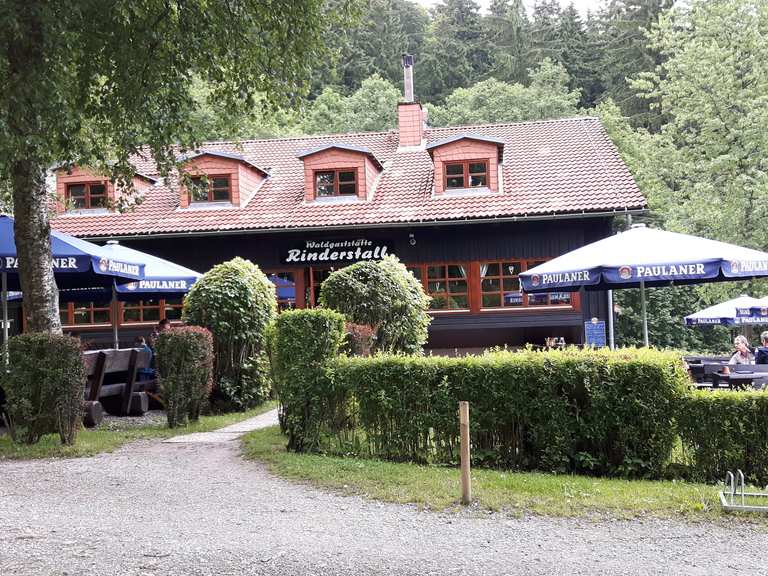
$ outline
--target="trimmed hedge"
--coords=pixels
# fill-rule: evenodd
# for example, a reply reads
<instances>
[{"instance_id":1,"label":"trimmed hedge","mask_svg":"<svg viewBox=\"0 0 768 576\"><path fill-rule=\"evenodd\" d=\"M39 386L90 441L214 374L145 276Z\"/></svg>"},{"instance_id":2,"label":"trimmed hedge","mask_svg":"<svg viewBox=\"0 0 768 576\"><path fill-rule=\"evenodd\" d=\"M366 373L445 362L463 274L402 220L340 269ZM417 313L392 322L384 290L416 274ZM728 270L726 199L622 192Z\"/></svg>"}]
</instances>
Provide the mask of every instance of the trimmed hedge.
<instances>
[{"instance_id":1,"label":"trimmed hedge","mask_svg":"<svg viewBox=\"0 0 768 576\"><path fill-rule=\"evenodd\" d=\"M680 434L683 445L691 460L690 468L692 479L716 481L723 480L727 471L742 470L750 482L756 482L760 485L768 485L768 395L764 392L719 392L697 391L688 396L683 403L678 417Z\"/></svg>"},{"instance_id":2,"label":"trimmed hedge","mask_svg":"<svg viewBox=\"0 0 768 576\"><path fill-rule=\"evenodd\" d=\"M213 372L213 339L209 330L197 326L183 326L166 330L160 333L156 342L156 354L159 383L166 406L168 426L172 428L186 424L188 419L194 421L199 419L200 412L211 391Z\"/></svg>"},{"instance_id":3,"label":"trimmed hedge","mask_svg":"<svg viewBox=\"0 0 768 576\"><path fill-rule=\"evenodd\" d=\"M58 433L62 443L66 445L74 443L82 414L82 405L85 382L85 371L80 346L80 341L73 337L44 333L27 333L9 339L9 367L1 382L6 394L6 413L10 433L14 441L27 444L37 443L44 434Z\"/></svg>"},{"instance_id":4,"label":"trimmed hedge","mask_svg":"<svg viewBox=\"0 0 768 576\"><path fill-rule=\"evenodd\" d=\"M340 404L335 393L334 380L331 373L333 363L345 339L345 320L343 314L330 310L318 308L284 311L277 318L274 331L270 338L271 356L274 383L281 403L281 425L289 440L289 449L300 451L317 449L320 445L322 426L327 421L338 429L335 415Z\"/></svg>"},{"instance_id":5,"label":"trimmed hedge","mask_svg":"<svg viewBox=\"0 0 768 576\"><path fill-rule=\"evenodd\" d=\"M633 477L660 477L676 440L675 413L688 388L687 378L678 355L650 350L581 350L573 348L562 351L499 352L458 358L382 355L370 358L337 358L324 377L305 382L291 393L313 410L306 410L305 429L312 430L313 443L302 443L301 430L294 430L293 449L321 448L330 451L336 443L340 450L399 460L452 463L458 460L457 406L460 400L470 401L473 456L476 463L513 468L564 472L576 471ZM329 405L317 405L316 401L327 398L330 390L336 400ZM351 424L361 432L345 444ZM343 401L344 415L338 414Z\"/></svg>"}]
</instances>

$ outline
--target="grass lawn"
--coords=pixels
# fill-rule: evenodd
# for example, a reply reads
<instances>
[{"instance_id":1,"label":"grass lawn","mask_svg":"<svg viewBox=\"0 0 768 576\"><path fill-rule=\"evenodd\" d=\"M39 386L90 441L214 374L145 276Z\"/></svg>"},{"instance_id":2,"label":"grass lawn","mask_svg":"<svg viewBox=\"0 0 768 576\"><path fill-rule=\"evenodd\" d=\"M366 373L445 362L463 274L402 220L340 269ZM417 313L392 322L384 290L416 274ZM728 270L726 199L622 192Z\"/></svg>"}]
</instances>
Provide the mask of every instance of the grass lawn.
<instances>
[{"instance_id":1,"label":"grass lawn","mask_svg":"<svg viewBox=\"0 0 768 576\"><path fill-rule=\"evenodd\" d=\"M678 482L605 479L582 476L533 473L516 473L479 469L472 471L473 497L478 508L515 514L530 513L555 516L609 516L615 518L637 518L641 517L682 518L690 520L710 520L722 517L718 496L719 487L700 484ZM416 504L425 508L441 510L458 506L460 491L458 470L454 468L388 462L373 460L290 453L285 450L286 439L276 426L248 433L243 440L243 450L246 457L265 461L273 473L291 479L307 481L317 486L391 502ZM765 522L759 515L749 515L754 519Z\"/></svg>"},{"instance_id":2,"label":"grass lawn","mask_svg":"<svg viewBox=\"0 0 768 576\"><path fill-rule=\"evenodd\" d=\"M115 450L128 442L141 439L164 438L186 433L211 431L253 417L276 407L276 402L268 402L263 405L245 412L206 416L202 416L199 421L182 428L169 429L164 425L149 425L141 427L129 427L113 429L81 429L74 446L65 446L61 445L58 435L46 435L39 443L28 446L13 443L8 435L0 436L0 461L7 459L29 459L55 457L82 457Z\"/></svg>"}]
</instances>

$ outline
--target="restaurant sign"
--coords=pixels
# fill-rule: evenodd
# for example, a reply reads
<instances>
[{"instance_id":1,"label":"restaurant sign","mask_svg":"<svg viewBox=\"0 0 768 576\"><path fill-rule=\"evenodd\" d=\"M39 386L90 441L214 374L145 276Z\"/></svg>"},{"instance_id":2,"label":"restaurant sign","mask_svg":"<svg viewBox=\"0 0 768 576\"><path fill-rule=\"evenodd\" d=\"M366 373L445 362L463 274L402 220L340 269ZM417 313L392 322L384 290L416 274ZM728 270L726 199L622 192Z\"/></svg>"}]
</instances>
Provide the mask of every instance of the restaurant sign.
<instances>
[{"instance_id":1,"label":"restaurant sign","mask_svg":"<svg viewBox=\"0 0 768 576\"><path fill-rule=\"evenodd\" d=\"M335 263L346 262L350 263L363 260L375 260L383 258L390 253L390 248L387 243L379 241L373 241L361 238L352 240L315 240L307 241L300 247L289 249L285 259L285 264L312 263Z\"/></svg>"}]
</instances>

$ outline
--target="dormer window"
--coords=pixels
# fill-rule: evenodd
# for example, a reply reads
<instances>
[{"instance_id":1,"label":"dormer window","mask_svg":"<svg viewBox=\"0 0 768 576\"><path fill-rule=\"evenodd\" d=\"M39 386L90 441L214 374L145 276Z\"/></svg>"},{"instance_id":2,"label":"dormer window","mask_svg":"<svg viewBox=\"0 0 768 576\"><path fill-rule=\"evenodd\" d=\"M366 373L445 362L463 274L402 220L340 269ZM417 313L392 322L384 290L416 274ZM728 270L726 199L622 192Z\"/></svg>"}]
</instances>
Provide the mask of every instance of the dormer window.
<instances>
[{"instance_id":1,"label":"dormer window","mask_svg":"<svg viewBox=\"0 0 768 576\"><path fill-rule=\"evenodd\" d=\"M346 168L340 169L315 172L315 198L341 196L357 196L357 168Z\"/></svg>"},{"instance_id":2,"label":"dormer window","mask_svg":"<svg viewBox=\"0 0 768 576\"><path fill-rule=\"evenodd\" d=\"M488 185L488 160L469 160L458 162L447 162L444 164L445 168L445 189L459 189L479 187L484 187Z\"/></svg>"},{"instance_id":3,"label":"dormer window","mask_svg":"<svg viewBox=\"0 0 768 576\"><path fill-rule=\"evenodd\" d=\"M369 149L338 143L328 143L312 149L297 152L297 156L304 164L304 200L312 204L318 200L320 205L327 203L322 201L339 202L343 203L367 200L373 196L380 175L383 170L383 165Z\"/></svg>"},{"instance_id":4,"label":"dormer window","mask_svg":"<svg viewBox=\"0 0 768 576\"><path fill-rule=\"evenodd\" d=\"M191 203L222 202L231 202L231 194L230 177L227 175L217 175L219 176L197 177L190 178L189 190Z\"/></svg>"},{"instance_id":5,"label":"dormer window","mask_svg":"<svg viewBox=\"0 0 768 576\"><path fill-rule=\"evenodd\" d=\"M67 204L76 210L98 208L106 208L107 204L107 188L105 184L101 183L84 183L80 184L71 184L66 187L66 198Z\"/></svg>"}]
</instances>

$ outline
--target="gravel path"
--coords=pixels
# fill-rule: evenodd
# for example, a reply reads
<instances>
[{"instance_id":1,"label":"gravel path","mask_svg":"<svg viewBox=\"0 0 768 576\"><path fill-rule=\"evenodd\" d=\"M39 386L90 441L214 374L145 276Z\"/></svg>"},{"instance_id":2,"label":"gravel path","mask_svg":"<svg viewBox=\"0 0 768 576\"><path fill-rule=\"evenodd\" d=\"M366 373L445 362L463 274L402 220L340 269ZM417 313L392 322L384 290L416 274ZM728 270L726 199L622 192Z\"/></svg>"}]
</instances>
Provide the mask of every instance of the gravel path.
<instances>
[{"instance_id":1,"label":"gravel path","mask_svg":"<svg viewBox=\"0 0 768 576\"><path fill-rule=\"evenodd\" d=\"M768 574L768 532L757 528L715 526L667 521L597 521L537 518L511 519L500 515L420 512L413 507L385 504L326 493L270 476L262 465L239 458L237 441L228 433L208 442L138 442L113 453L82 459L0 463L0 575L28 576L76 574L103 575L331 575L374 574L425 575L680 574Z\"/></svg>"}]
</instances>

